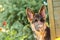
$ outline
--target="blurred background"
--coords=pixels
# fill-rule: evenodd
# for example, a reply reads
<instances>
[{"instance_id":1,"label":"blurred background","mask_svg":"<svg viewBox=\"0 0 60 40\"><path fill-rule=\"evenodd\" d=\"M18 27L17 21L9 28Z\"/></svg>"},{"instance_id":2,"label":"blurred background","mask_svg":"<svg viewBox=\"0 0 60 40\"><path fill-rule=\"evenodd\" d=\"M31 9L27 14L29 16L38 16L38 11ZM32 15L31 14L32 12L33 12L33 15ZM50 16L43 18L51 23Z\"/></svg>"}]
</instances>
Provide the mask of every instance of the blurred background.
<instances>
[{"instance_id":1,"label":"blurred background","mask_svg":"<svg viewBox=\"0 0 60 40\"><path fill-rule=\"evenodd\" d=\"M42 5L42 4L46 5L47 8L47 0L0 0L0 40L35 40L33 36L32 29L31 31L30 25L27 19L26 14L26 8L28 7L35 12L39 12L38 11ZM47 23L49 23L48 11L46 10Z\"/></svg>"}]
</instances>

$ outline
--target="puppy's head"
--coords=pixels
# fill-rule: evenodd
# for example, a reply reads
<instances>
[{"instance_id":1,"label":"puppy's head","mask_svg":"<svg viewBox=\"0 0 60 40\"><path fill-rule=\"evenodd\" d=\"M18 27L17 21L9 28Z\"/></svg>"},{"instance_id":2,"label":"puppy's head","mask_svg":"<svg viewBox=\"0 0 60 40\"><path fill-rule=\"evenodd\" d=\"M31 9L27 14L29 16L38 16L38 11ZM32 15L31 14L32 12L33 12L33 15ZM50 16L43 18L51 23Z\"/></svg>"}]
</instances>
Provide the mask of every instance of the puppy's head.
<instances>
[{"instance_id":1,"label":"puppy's head","mask_svg":"<svg viewBox=\"0 0 60 40\"><path fill-rule=\"evenodd\" d=\"M46 22L46 17L45 13L46 7L44 5L39 9L38 13L34 13L31 9L27 8L26 11L27 16L28 20L32 26L34 26L36 29L37 31L40 27L41 29L44 25L45 20Z\"/></svg>"}]
</instances>

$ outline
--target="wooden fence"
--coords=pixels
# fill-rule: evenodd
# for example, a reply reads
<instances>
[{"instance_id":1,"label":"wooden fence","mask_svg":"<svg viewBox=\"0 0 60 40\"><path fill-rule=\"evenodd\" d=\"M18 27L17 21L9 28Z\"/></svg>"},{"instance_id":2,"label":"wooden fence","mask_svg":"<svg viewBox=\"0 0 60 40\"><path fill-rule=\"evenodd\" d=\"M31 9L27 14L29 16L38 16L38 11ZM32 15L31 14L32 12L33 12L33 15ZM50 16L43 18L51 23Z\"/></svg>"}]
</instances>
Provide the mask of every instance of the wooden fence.
<instances>
[{"instance_id":1,"label":"wooden fence","mask_svg":"<svg viewBox=\"0 0 60 40\"><path fill-rule=\"evenodd\" d=\"M51 36L51 40L53 40L57 37L60 37L60 0L47 0L48 4L48 8L49 18L50 24Z\"/></svg>"}]
</instances>

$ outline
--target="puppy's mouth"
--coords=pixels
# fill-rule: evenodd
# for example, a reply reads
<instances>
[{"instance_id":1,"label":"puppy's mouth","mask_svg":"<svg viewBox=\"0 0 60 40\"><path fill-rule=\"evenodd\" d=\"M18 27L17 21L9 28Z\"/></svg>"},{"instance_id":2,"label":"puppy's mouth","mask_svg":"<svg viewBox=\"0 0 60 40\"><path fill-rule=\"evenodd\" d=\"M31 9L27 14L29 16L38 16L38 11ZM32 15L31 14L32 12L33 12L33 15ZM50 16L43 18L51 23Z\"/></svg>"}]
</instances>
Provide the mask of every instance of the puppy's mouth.
<instances>
[{"instance_id":1,"label":"puppy's mouth","mask_svg":"<svg viewBox=\"0 0 60 40\"><path fill-rule=\"evenodd\" d=\"M43 27L43 23L39 22L41 23L34 23L35 29L38 30Z\"/></svg>"}]
</instances>

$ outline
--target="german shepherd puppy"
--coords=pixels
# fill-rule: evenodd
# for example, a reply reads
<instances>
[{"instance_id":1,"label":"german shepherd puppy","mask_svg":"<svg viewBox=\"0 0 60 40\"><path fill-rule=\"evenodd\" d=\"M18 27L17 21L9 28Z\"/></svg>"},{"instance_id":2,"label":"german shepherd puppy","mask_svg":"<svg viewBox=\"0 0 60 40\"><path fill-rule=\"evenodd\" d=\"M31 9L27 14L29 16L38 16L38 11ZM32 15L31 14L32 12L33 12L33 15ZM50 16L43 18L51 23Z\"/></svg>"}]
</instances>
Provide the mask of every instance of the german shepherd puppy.
<instances>
[{"instance_id":1,"label":"german shepherd puppy","mask_svg":"<svg viewBox=\"0 0 60 40\"><path fill-rule=\"evenodd\" d=\"M34 13L31 9L27 8L26 7L26 12L29 23L30 21L32 32L33 30L34 36L36 39L37 40L50 40L50 31L49 27L47 27L46 23L45 25L46 21L46 13L45 15L46 6L44 4L40 9L38 13Z\"/></svg>"}]
</instances>

